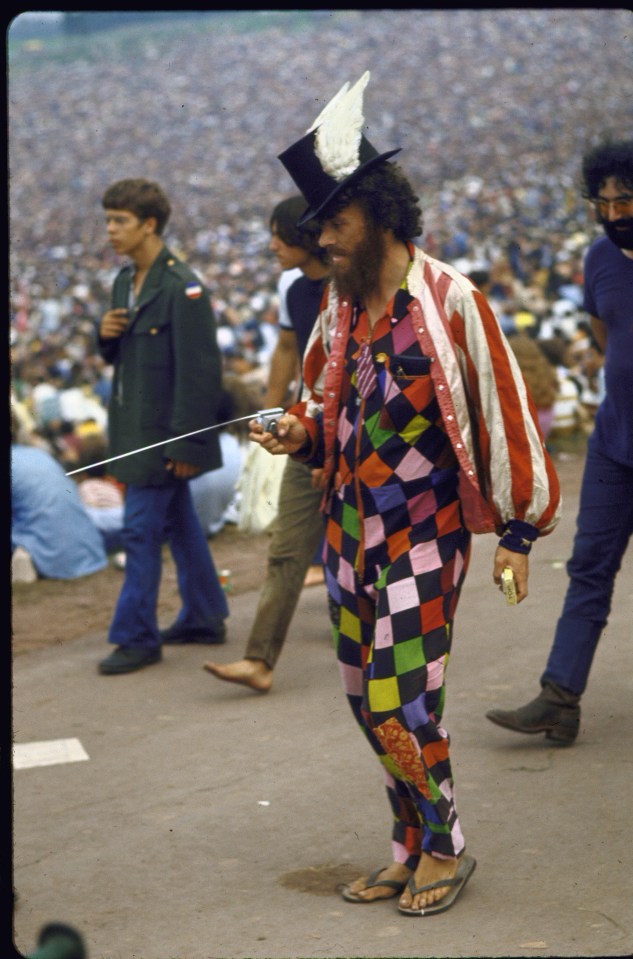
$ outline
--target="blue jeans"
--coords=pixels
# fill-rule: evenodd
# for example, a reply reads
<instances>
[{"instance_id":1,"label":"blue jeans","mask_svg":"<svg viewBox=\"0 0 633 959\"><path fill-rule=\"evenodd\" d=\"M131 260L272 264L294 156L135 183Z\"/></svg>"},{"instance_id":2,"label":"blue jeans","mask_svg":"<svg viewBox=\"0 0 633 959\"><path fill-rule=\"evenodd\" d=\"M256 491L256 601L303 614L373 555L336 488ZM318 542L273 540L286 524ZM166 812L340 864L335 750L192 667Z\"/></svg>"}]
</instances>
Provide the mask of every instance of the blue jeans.
<instances>
[{"instance_id":1,"label":"blue jeans","mask_svg":"<svg viewBox=\"0 0 633 959\"><path fill-rule=\"evenodd\" d=\"M167 541L176 564L179 590L183 605L176 622L180 626L195 628L213 628L226 618L229 612L225 594L220 584L205 535L196 514L188 482L177 480L165 487L141 487L130 485L126 489L123 546L126 553L125 578L110 628L108 641L113 644L153 649L160 645L157 617L157 605L162 567L162 546Z\"/></svg>"},{"instance_id":2,"label":"blue jeans","mask_svg":"<svg viewBox=\"0 0 633 959\"><path fill-rule=\"evenodd\" d=\"M633 467L617 463L593 448L590 438L582 485L576 535L571 558L566 566L570 580L546 668L540 681L550 680L579 695L584 692L599 639L608 619L616 577L633 531Z\"/></svg>"}]
</instances>

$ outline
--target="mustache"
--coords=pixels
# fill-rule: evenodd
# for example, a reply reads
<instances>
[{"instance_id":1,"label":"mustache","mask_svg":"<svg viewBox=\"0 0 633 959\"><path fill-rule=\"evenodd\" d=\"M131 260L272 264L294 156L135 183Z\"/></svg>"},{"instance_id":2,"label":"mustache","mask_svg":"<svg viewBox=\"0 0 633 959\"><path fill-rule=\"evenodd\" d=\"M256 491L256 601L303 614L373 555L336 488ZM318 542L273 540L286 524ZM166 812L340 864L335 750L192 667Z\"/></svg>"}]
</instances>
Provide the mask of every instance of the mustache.
<instances>
[{"instance_id":1,"label":"mustache","mask_svg":"<svg viewBox=\"0 0 633 959\"><path fill-rule=\"evenodd\" d=\"M630 230L633 229L633 217L621 217L616 220L608 220L603 217L599 217L602 227L606 229L608 228L616 230L619 229L626 229Z\"/></svg>"}]
</instances>

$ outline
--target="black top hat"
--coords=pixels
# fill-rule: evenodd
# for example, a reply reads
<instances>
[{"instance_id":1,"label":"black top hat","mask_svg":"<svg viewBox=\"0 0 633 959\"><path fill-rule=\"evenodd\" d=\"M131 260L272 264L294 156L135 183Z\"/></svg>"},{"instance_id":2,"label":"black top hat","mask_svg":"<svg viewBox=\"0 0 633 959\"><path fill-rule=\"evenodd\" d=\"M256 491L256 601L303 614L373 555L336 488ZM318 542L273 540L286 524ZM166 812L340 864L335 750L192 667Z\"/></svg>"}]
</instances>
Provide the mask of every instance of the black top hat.
<instances>
[{"instance_id":1,"label":"black top hat","mask_svg":"<svg viewBox=\"0 0 633 959\"><path fill-rule=\"evenodd\" d=\"M400 152L401 147L380 154L362 133L358 153L359 165L353 172L340 181L325 172L315 151L316 130L312 130L278 156L308 203L308 208L297 223L302 225L319 214L339 193L346 189L377 165Z\"/></svg>"}]
</instances>

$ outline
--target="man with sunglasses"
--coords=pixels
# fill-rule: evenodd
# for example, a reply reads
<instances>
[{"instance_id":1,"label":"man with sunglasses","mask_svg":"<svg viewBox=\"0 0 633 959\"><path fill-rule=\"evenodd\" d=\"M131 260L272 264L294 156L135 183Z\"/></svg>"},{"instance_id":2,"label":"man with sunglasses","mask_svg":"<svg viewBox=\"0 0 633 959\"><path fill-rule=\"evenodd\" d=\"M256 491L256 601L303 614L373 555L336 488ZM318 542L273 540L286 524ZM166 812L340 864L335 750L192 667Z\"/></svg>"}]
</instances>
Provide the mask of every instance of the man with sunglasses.
<instances>
[{"instance_id":1,"label":"man with sunglasses","mask_svg":"<svg viewBox=\"0 0 633 959\"><path fill-rule=\"evenodd\" d=\"M580 699L585 689L596 649L610 612L615 580L633 531L633 297L633 140L604 143L586 153L581 167L587 196L606 235L595 240L586 254L584 308L590 315L595 338L605 355L606 395L596 413L594 430L589 440L573 552L567 566L569 585L541 684L540 695L523 707L513 710L494 709L485 714L495 725L528 734L544 732L547 740L560 745L572 745L580 727Z\"/></svg>"}]
</instances>

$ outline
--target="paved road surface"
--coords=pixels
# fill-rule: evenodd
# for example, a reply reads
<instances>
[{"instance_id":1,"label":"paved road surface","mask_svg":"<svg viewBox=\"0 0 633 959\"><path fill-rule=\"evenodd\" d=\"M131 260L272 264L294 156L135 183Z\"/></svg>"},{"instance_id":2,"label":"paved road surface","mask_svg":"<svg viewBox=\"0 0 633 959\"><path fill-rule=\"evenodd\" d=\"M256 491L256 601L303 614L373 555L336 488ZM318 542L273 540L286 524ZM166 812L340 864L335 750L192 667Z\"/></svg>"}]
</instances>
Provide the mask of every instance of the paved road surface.
<instances>
[{"instance_id":1,"label":"paved road surface","mask_svg":"<svg viewBox=\"0 0 633 959\"><path fill-rule=\"evenodd\" d=\"M324 589L305 590L271 693L263 696L219 682L201 670L205 649L168 647L162 663L130 676L99 677L95 664L107 652L104 634L18 657L14 665L14 734L16 744L77 739L89 759L14 771L15 940L22 953L32 949L43 923L62 919L83 931L91 959L289 959L294 957L392 957L623 956L633 952L633 845L630 838L633 755L633 708L631 703L633 558L629 556L618 581L612 618L599 651L584 702L581 735L573 749L546 748L541 737L520 737L492 726L483 715L491 705L516 705L534 696L567 579L562 564L570 547L578 496L571 493L560 529L533 550L530 598L518 608L507 608L489 579L494 537L476 538L472 568L461 601L449 677L446 723L451 733L460 813L470 852L479 866L454 910L426 919L399 916L394 900L369 907L344 903L335 887L389 861L389 815L379 767L351 721L329 642ZM215 652L224 661L239 657L258 595L251 592L233 601L229 643Z\"/></svg>"}]
</instances>

